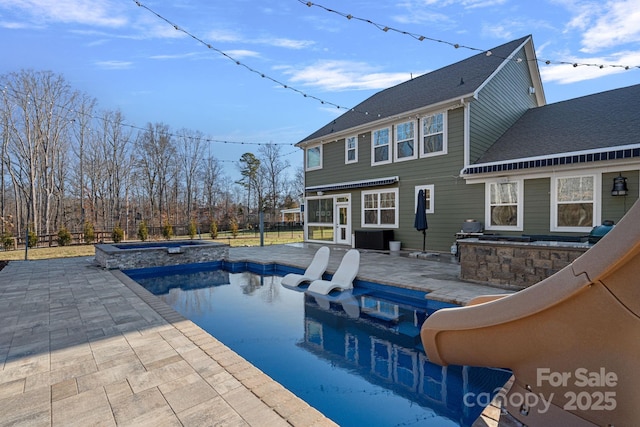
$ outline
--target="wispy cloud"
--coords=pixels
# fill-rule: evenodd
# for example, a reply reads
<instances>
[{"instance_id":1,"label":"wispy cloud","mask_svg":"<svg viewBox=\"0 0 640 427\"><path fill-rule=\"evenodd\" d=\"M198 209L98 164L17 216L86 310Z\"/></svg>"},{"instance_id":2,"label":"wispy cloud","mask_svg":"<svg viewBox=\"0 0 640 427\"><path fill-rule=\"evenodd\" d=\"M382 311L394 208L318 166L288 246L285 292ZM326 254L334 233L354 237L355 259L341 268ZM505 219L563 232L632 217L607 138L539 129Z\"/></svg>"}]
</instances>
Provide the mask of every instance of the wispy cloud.
<instances>
[{"instance_id":1,"label":"wispy cloud","mask_svg":"<svg viewBox=\"0 0 640 427\"><path fill-rule=\"evenodd\" d=\"M257 39L257 43L278 47L286 48L295 50L304 49L312 46L315 42L308 40L297 40L285 38L276 38L266 37L258 40Z\"/></svg>"},{"instance_id":2,"label":"wispy cloud","mask_svg":"<svg viewBox=\"0 0 640 427\"><path fill-rule=\"evenodd\" d=\"M375 68L364 62L343 61L335 60L333 61L318 61L303 68L285 67L280 67L289 78L289 82L319 88L328 91L363 90L372 90L386 88L407 80L411 77L409 73L390 73L378 72Z\"/></svg>"},{"instance_id":3,"label":"wispy cloud","mask_svg":"<svg viewBox=\"0 0 640 427\"><path fill-rule=\"evenodd\" d=\"M556 0L557 3L563 6L571 13L572 17L566 26L565 33L581 31L581 51L587 53L593 53L630 43L640 42L640 0L610 0L606 2L597 1L585 2L579 2L575 0Z\"/></svg>"},{"instance_id":4,"label":"wispy cloud","mask_svg":"<svg viewBox=\"0 0 640 427\"><path fill-rule=\"evenodd\" d=\"M260 55L258 52L250 50L237 49L233 50L229 50L224 52L235 59L240 59L250 57L259 57Z\"/></svg>"},{"instance_id":5,"label":"wispy cloud","mask_svg":"<svg viewBox=\"0 0 640 427\"><path fill-rule=\"evenodd\" d=\"M94 64L100 68L110 70L117 70L128 69L132 67L134 63L127 61L110 60L108 61L99 61Z\"/></svg>"},{"instance_id":6,"label":"wispy cloud","mask_svg":"<svg viewBox=\"0 0 640 427\"><path fill-rule=\"evenodd\" d=\"M19 1L9 0L0 0L0 7L17 10L29 21L35 21L41 23L73 23L89 25L96 25L106 27L122 27L127 23L127 19L124 15L120 13L120 6L109 0L103 0L99 2L88 0L23 0Z\"/></svg>"},{"instance_id":7,"label":"wispy cloud","mask_svg":"<svg viewBox=\"0 0 640 427\"><path fill-rule=\"evenodd\" d=\"M38 28L39 26L34 25L23 22L9 21L0 21L0 28L11 29L11 30L22 29L29 29Z\"/></svg>"},{"instance_id":8,"label":"wispy cloud","mask_svg":"<svg viewBox=\"0 0 640 427\"><path fill-rule=\"evenodd\" d=\"M202 54L199 52L186 52L188 53L174 54L167 54L153 55L149 57L150 59L159 60L168 60L183 59L187 59L201 56Z\"/></svg>"},{"instance_id":9,"label":"wispy cloud","mask_svg":"<svg viewBox=\"0 0 640 427\"><path fill-rule=\"evenodd\" d=\"M630 43L635 43L640 42L640 0L626 0L624 1L613 1L607 2L596 17L594 25L585 32L582 39L583 51L588 52L596 52L603 49Z\"/></svg>"},{"instance_id":10,"label":"wispy cloud","mask_svg":"<svg viewBox=\"0 0 640 427\"><path fill-rule=\"evenodd\" d=\"M596 66L586 66L582 65L577 67L569 64L545 65L541 66L540 70L543 81L547 82L553 82L561 84L567 84L599 78L610 75L628 72L633 72L613 65L640 64L640 52L627 51L616 53L615 55L604 57L570 57L564 59L580 64L601 64L603 68Z\"/></svg>"},{"instance_id":11,"label":"wispy cloud","mask_svg":"<svg viewBox=\"0 0 640 427\"><path fill-rule=\"evenodd\" d=\"M503 5L508 0L404 0L397 5L406 9L408 14L397 15L393 16L394 21L402 23L429 23L436 24L440 27L445 27L450 26L456 22L451 16L451 12L439 12L435 9L440 9L451 6L458 7L464 9L474 9L485 8Z\"/></svg>"},{"instance_id":12,"label":"wispy cloud","mask_svg":"<svg viewBox=\"0 0 640 427\"><path fill-rule=\"evenodd\" d=\"M315 44L315 42L310 40L301 40L270 36L272 35L262 35L258 37L253 37L248 35L244 35L236 31L224 29L217 29L208 32L204 38L207 41L211 41L211 43L237 43L265 45L289 49L298 50L308 48Z\"/></svg>"}]
</instances>

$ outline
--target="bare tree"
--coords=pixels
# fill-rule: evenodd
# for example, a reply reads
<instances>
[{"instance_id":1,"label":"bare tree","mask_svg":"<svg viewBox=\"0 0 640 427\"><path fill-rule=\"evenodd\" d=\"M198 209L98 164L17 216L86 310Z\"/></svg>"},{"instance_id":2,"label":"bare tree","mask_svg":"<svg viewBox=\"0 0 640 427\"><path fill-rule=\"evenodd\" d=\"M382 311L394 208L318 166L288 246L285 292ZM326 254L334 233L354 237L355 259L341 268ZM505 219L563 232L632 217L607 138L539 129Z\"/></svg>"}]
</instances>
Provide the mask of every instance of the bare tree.
<instances>
[{"instance_id":1,"label":"bare tree","mask_svg":"<svg viewBox=\"0 0 640 427\"><path fill-rule=\"evenodd\" d=\"M78 161L78 168L74 168L72 187L76 187L76 195L79 199L80 223L82 226L86 222L85 211L85 193L86 189L85 176L86 172L85 167L85 155L86 147L89 142L92 123L94 115L95 107L97 100L86 95L81 95L78 101L77 108L77 113L74 122L73 130L75 137L75 144L73 149Z\"/></svg>"},{"instance_id":2,"label":"bare tree","mask_svg":"<svg viewBox=\"0 0 640 427\"><path fill-rule=\"evenodd\" d=\"M160 225L167 214L167 198L171 176L173 159L175 158L175 149L168 125L157 123L153 125L149 122L145 131L139 134L136 142L138 167L145 181L145 185L149 200L151 211L151 221L155 219L154 214L157 206L157 211L159 215L157 224Z\"/></svg>"},{"instance_id":3,"label":"bare tree","mask_svg":"<svg viewBox=\"0 0 640 427\"><path fill-rule=\"evenodd\" d=\"M128 147L131 137L131 131L126 131L123 125L124 118L120 110L114 111L105 111L102 115L101 148L103 152L105 179L106 177L106 204L105 209L107 216L108 226L123 225L121 220L124 186L126 179L124 175L128 173L129 169L125 165L127 158Z\"/></svg>"},{"instance_id":4,"label":"bare tree","mask_svg":"<svg viewBox=\"0 0 640 427\"><path fill-rule=\"evenodd\" d=\"M215 219L216 200L220 194L222 172L221 167L218 161L215 157L209 156L203 161L201 176L202 174L203 193L210 218Z\"/></svg>"},{"instance_id":5,"label":"bare tree","mask_svg":"<svg viewBox=\"0 0 640 427\"><path fill-rule=\"evenodd\" d=\"M5 116L8 134L7 157L11 158L9 172L14 182L21 190L18 194L24 197L23 203L27 206L27 222L33 219L34 232L39 233L43 227L45 233L49 235L51 226L52 202L58 189L56 175L61 169L57 163L65 159L60 150L66 149L63 145L67 138L78 94L70 88L62 76L47 71L37 72L24 70L2 77L6 84L4 96L5 100Z\"/></svg>"},{"instance_id":6,"label":"bare tree","mask_svg":"<svg viewBox=\"0 0 640 427\"><path fill-rule=\"evenodd\" d=\"M281 146L270 143L259 148L260 159L260 163L264 173L266 182L266 206L274 215L276 210L280 205L280 201L283 196L286 181L284 172L290 166L287 160L282 160Z\"/></svg>"},{"instance_id":7,"label":"bare tree","mask_svg":"<svg viewBox=\"0 0 640 427\"><path fill-rule=\"evenodd\" d=\"M203 161L203 143L202 145L203 135L201 132L184 129L177 132L177 140L178 156L184 178L185 190L185 200L186 216L188 220L192 220L192 212L194 200L194 193L197 188L194 184L198 172Z\"/></svg>"}]
</instances>

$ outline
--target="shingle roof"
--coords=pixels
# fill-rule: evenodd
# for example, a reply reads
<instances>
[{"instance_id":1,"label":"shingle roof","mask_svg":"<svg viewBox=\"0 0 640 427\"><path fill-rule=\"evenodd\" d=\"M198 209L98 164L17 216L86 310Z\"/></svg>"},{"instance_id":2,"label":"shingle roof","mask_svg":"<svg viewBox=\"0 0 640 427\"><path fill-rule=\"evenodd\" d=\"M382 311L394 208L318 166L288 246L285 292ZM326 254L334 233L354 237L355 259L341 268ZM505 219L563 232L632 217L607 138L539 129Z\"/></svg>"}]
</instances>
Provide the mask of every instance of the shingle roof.
<instances>
[{"instance_id":1,"label":"shingle roof","mask_svg":"<svg viewBox=\"0 0 640 427\"><path fill-rule=\"evenodd\" d=\"M313 133L298 143L302 143L334 133L339 132L392 116L474 93L514 51L531 36L526 36L491 49L491 55L487 56L484 52L456 63L415 78L379 92L373 95L352 109Z\"/></svg>"},{"instance_id":2,"label":"shingle roof","mask_svg":"<svg viewBox=\"0 0 640 427\"><path fill-rule=\"evenodd\" d=\"M484 155L479 158L476 164L503 162L511 160L554 155L640 144L640 84L586 96L530 109L491 146Z\"/></svg>"}]
</instances>

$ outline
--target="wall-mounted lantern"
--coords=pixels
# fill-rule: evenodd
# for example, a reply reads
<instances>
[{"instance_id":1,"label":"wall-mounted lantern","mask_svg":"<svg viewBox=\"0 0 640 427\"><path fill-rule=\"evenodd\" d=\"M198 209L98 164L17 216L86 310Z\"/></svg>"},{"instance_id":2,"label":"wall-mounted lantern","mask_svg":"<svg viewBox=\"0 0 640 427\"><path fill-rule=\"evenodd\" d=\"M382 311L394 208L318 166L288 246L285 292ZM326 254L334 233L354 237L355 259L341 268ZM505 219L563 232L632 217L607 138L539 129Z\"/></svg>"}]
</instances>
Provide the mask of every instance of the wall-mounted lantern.
<instances>
[{"instance_id":1,"label":"wall-mounted lantern","mask_svg":"<svg viewBox=\"0 0 640 427\"><path fill-rule=\"evenodd\" d=\"M623 177L620 173L619 176L614 178L613 183L613 187L611 193L612 196L625 196L628 194L627 179L626 177Z\"/></svg>"}]
</instances>

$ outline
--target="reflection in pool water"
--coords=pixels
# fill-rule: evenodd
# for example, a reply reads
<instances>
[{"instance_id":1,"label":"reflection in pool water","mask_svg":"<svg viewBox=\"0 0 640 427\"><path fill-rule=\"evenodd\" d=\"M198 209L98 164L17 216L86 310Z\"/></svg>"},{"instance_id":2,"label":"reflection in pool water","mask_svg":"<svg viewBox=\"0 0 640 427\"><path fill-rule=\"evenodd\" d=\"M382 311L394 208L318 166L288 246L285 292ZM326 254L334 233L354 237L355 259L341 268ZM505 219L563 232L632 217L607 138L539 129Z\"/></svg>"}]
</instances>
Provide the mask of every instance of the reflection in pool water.
<instances>
[{"instance_id":1,"label":"reflection in pool water","mask_svg":"<svg viewBox=\"0 0 640 427\"><path fill-rule=\"evenodd\" d=\"M455 366L442 367L429 362L422 347L419 335L420 326L429 314L442 306L430 307L423 294L390 288L394 293L383 292L387 287L357 283L353 291L323 296L305 294L303 290L293 290L282 286L278 275L264 276L250 272L232 273L222 270L201 270L191 268L185 273L160 269L129 271L131 276L182 314L207 331L280 383L342 426L419 426L469 426L478 417L482 408L464 406L464 396L468 393L492 392L509 378L509 373L501 370Z\"/></svg>"}]
</instances>

